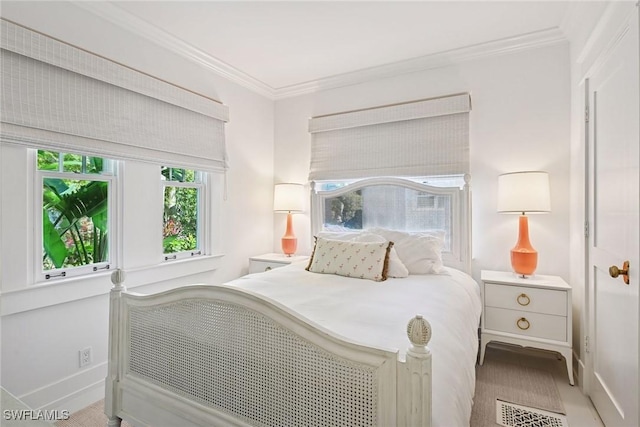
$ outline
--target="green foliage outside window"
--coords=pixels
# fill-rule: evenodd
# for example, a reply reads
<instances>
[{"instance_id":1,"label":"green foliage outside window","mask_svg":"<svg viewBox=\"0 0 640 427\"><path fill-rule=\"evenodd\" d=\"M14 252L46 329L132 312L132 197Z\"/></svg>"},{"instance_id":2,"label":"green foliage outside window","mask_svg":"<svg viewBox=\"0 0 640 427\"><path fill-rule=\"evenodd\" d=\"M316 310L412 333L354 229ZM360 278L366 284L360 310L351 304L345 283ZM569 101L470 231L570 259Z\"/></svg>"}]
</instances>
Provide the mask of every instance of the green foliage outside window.
<instances>
[{"instance_id":1,"label":"green foliage outside window","mask_svg":"<svg viewBox=\"0 0 640 427\"><path fill-rule=\"evenodd\" d=\"M325 214L325 223L335 225L339 225L346 228L358 229L362 229L362 215L363 203L361 190L356 190L327 200L326 206L328 210Z\"/></svg>"},{"instance_id":2,"label":"green foliage outside window","mask_svg":"<svg viewBox=\"0 0 640 427\"><path fill-rule=\"evenodd\" d=\"M163 250L165 254L195 250L198 246L198 212L199 190L196 185L196 172L192 170L161 167L162 180L192 184L194 186L173 186L167 183L164 188L163 233Z\"/></svg>"},{"instance_id":3,"label":"green foliage outside window","mask_svg":"<svg viewBox=\"0 0 640 427\"><path fill-rule=\"evenodd\" d=\"M61 153L40 150L38 151L37 166L38 170L78 173L98 174L103 172L103 167L104 161L102 158L65 153ZM62 159L59 157L62 154Z\"/></svg>"},{"instance_id":4,"label":"green foliage outside window","mask_svg":"<svg viewBox=\"0 0 640 427\"><path fill-rule=\"evenodd\" d=\"M42 266L44 271L62 268L75 267L108 261L108 181L86 179L86 175L81 179L43 177L42 182L43 193L42 228L43 255ZM103 159L44 151L38 151L37 166L39 170L91 174L97 174L103 170Z\"/></svg>"}]
</instances>

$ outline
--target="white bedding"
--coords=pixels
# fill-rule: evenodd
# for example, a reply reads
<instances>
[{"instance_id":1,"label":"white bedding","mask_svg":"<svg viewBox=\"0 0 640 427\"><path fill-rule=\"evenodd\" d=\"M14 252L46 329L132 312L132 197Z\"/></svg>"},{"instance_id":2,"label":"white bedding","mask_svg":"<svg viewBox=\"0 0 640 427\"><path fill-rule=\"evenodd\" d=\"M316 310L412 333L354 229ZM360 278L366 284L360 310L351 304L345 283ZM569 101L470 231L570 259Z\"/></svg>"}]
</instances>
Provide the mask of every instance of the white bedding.
<instances>
[{"instance_id":1,"label":"white bedding","mask_svg":"<svg viewBox=\"0 0 640 427\"><path fill-rule=\"evenodd\" d=\"M304 271L307 262L298 262L269 272L248 275L235 280L230 284L264 295L284 305L337 334L359 343L380 348L399 350L402 361L410 344L406 335L406 324L415 314L421 314L432 324L433 336L428 346L433 356L433 427L468 426L475 386L475 363L478 346L477 331L481 309L480 288L471 277L461 271L447 268L448 275L414 275L400 279L391 279L381 282Z\"/></svg>"}]
</instances>

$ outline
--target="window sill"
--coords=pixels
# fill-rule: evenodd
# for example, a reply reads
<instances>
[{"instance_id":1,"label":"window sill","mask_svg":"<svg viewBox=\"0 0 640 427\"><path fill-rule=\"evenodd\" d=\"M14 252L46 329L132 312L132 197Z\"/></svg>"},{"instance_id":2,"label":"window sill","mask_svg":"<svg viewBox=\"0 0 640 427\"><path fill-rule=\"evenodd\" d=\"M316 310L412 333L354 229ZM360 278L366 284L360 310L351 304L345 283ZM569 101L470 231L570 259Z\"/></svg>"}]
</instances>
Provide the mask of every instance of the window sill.
<instances>
[{"instance_id":1,"label":"window sill","mask_svg":"<svg viewBox=\"0 0 640 427\"><path fill-rule=\"evenodd\" d=\"M108 294L113 285L110 279L113 269L88 276L76 277L28 286L21 289L5 292L0 295L0 314L5 316L102 295ZM129 270L124 269L126 275L124 285L128 290L138 287L200 273L216 270L220 265L223 255L212 255L173 261Z\"/></svg>"}]
</instances>

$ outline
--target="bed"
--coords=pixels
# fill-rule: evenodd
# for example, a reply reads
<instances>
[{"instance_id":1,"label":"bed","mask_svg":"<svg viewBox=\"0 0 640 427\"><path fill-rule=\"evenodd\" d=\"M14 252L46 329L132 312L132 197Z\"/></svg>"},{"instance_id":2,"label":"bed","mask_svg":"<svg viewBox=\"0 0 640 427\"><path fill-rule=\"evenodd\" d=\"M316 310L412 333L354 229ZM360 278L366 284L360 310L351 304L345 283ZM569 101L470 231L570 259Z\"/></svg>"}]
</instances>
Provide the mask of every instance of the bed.
<instances>
[{"instance_id":1,"label":"bed","mask_svg":"<svg viewBox=\"0 0 640 427\"><path fill-rule=\"evenodd\" d=\"M373 280L315 271L312 262L299 262L267 272L247 275L223 285L191 285L153 295L139 295L125 291L122 271L114 272L110 311L109 373L106 382L105 412L111 426L118 426L123 419L134 425L185 426L468 426L475 385L475 364L478 346L477 333L481 307L478 284L468 275L468 185L443 189L393 181L393 185L406 185L420 194L450 195L447 245L437 272ZM313 215L324 209L323 204L348 190L340 189L323 192L314 189ZM316 251L322 242L336 246L353 238L318 236ZM381 184L380 180L353 185L350 190ZM351 248L375 244L364 239L365 243L346 243ZM394 245L385 240L387 254ZM320 256L314 251L311 261ZM403 254L401 244L396 255Z\"/></svg>"}]
</instances>

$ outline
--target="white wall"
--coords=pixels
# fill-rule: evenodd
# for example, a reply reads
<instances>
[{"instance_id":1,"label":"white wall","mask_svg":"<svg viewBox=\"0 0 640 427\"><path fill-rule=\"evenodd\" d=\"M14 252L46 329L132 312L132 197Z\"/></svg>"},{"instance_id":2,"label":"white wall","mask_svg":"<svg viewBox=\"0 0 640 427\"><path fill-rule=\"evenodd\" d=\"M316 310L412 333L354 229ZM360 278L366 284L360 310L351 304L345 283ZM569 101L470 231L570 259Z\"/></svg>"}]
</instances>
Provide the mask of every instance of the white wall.
<instances>
[{"instance_id":1,"label":"white wall","mask_svg":"<svg viewBox=\"0 0 640 427\"><path fill-rule=\"evenodd\" d=\"M307 95L276 101L275 152L275 181L307 182L311 139L307 130L308 117L463 92L471 92L470 137L473 216L473 272L477 280L481 269L510 270L509 252L517 240L517 216L496 214L497 177L500 173L522 170L544 170L549 172L551 181L552 213L545 215L532 215L529 220L531 241L539 253L538 273L558 275L569 281L569 254L570 83L569 47L567 42L517 53L481 59ZM296 216L295 221L300 253L311 252L308 209L306 214ZM280 237L284 232L284 218L275 216L274 250L278 250Z\"/></svg>"},{"instance_id":2,"label":"white wall","mask_svg":"<svg viewBox=\"0 0 640 427\"><path fill-rule=\"evenodd\" d=\"M157 267L151 231L139 232L152 214L150 195L144 187L125 191L123 267L130 272L124 284L141 292L154 291L195 282L220 283L247 273L249 256L271 251L273 243L273 214L272 210L274 110L272 101L215 75L208 70L107 22L70 3L48 2L3 2L1 12L3 17L165 80L221 101L230 108L230 122L226 125L227 147L231 168L226 176L228 200L223 200L224 184L221 176L212 192L213 202L219 206L218 215L212 220L215 231L213 253L224 257ZM2 386L35 408L75 410L102 397L106 367L108 299L107 293L111 285L107 274L60 284L35 286L28 265L33 256L30 202L33 186L27 172L28 160L26 150L3 144L0 149L2 215L0 219L1 242L2 340L0 381ZM153 180L148 164L127 163L124 173L127 179ZM88 346L93 348L93 363L88 367L79 369L78 350Z\"/></svg>"}]
</instances>

